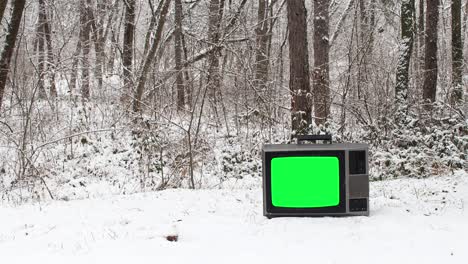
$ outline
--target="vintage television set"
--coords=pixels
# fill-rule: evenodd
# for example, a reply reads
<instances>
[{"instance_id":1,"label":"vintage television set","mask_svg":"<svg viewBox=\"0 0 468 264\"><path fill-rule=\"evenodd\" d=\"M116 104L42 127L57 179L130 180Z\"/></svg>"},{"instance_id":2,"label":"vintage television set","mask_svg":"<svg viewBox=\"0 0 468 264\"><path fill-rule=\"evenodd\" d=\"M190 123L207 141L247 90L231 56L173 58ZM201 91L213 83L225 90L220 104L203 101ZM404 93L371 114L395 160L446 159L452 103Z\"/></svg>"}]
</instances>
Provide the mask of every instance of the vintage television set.
<instances>
[{"instance_id":1,"label":"vintage television set","mask_svg":"<svg viewBox=\"0 0 468 264\"><path fill-rule=\"evenodd\" d=\"M308 135L297 137L297 144L267 144L263 146L262 156L263 164L263 191L264 215L269 218L287 216L369 216L368 144L342 143L334 144L330 135ZM319 139L324 144L315 144Z\"/></svg>"}]
</instances>

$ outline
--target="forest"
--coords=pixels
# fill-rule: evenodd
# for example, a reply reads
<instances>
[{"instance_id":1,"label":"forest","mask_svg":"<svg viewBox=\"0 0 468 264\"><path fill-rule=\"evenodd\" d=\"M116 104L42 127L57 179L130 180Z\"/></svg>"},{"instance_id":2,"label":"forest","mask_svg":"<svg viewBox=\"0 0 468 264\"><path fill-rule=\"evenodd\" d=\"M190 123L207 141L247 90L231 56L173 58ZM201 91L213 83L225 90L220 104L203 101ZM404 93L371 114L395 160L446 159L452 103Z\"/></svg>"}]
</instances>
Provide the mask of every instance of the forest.
<instances>
[{"instance_id":1,"label":"forest","mask_svg":"<svg viewBox=\"0 0 468 264\"><path fill-rule=\"evenodd\" d=\"M92 264L165 263L271 263L380 263L467 264L468 254L468 0L0 0L0 250L2 263Z\"/></svg>"},{"instance_id":2,"label":"forest","mask_svg":"<svg viewBox=\"0 0 468 264\"><path fill-rule=\"evenodd\" d=\"M261 0L255 1L235 0L1 0L0 5L0 177L0 192L3 200L19 203L33 199L67 200L92 196L96 193L126 194L175 188L209 189L227 187L260 186L261 166L260 151L264 143L291 143L301 134L332 134L335 142L360 142L370 144L370 178L374 181L404 177L424 178L467 170L468 130L467 116L468 54L467 36L468 4L461 0L407 0L395 1L373 0Z\"/></svg>"}]
</instances>

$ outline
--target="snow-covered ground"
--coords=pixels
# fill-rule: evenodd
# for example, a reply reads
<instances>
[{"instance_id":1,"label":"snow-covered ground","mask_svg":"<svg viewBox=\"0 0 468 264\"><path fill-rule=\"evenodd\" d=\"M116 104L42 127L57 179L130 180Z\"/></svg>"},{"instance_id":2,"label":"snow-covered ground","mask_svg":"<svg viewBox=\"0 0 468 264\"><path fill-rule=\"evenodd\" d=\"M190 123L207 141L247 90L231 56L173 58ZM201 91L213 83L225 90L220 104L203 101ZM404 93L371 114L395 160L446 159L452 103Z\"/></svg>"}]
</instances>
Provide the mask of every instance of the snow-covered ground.
<instances>
[{"instance_id":1,"label":"snow-covered ground","mask_svg":"<svg viewBox=\"0 0 468 264\"><path fill-rule=\"evenodd\" d=\"M262 216L262 189L180 190L168 190L159 192L71 201L57 201L16 206L2 205L0 209L0 254L2 263L198 263L391 263L468 263L468 175L464 172L459 172L454 175L424 179L400 179L371 183L371 217L323 218L279 218L268 220ZM178 242L168 242L166 236L178 236Z\"/></svg>"}]
</instances>

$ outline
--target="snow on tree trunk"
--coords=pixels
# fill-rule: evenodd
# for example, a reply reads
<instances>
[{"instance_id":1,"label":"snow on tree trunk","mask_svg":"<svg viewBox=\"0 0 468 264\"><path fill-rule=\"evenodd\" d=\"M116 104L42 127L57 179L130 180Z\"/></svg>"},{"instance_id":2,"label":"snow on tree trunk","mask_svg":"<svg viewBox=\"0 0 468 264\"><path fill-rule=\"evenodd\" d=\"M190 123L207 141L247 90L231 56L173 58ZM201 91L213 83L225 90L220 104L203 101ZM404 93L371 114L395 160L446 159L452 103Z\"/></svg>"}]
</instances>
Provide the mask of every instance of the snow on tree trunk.
<instances>
[{"instance_id":1,"label":"snow on tree trunk","mask_svg":"<svg viewBox=\"0 0 468 264\"><path fill-rule=\"evenodd\" d=\"M125 20L123 42L123 52L122 56L123 76L123 84L124 82L123 90L123 94L122 98L124 102L128 101L129 95L131 94L133 85L133 47L135 27L135 0L129 0L125 2Z\"/></svg>"},{"instance_id":2,"label":"snow on tree trunk","mask_svg":"<svg viewBox=\"0 0 468 264\"><path fill-rule=\"evenodd\" d=\"M183 12L182 14L183 9L181 0L175 0L175 14L174 12L175 20L175 27L174 46L175 64L176 64L175 68L177 72L176 75L177 105L179 110L183 110L185 106L185 88L183 74L184 74L182 66L182 26Z\"/></svg>"},{"instance_id":3,"label":"snow on tree trunk","mask_svg":"<svg viewBox=\"0 0 468 264\"><path fill-rule=\"evenodd\" d=\"M413 22L415 7L414 0L403 0L401 7L401 30L400 53L397 68L396 78L395 97L397 110L398 112L396 117L397 119L401 118L401 114L405 113L408 106L407 98L408 94L409 74L409 68L413 45L414 35L414 20Z\"/></svg>"},{"instance_id":4,"label":"snow on tree trunk","mask_svg":"<svg viewBox=\"0 0 468 264\"><path fill-rule=\"evenodd\" d=\"M266 0L259 0L258 3L257 22L257 26L255 31L256 35L255 70L254 88L256 89L257 97L257 102L265 104L264 97L267 92L268 71L269 63L269 58L267 54L268 36L269 25L268 16L268 4Z\"/></svg>"},{"instance_id":5,"label":"snow on tree trunk","mask_svg":"<svg viewBox=\"0 0 468 264\"><path fill-rule=\"evenodd\" d=\"M330 0L314 0L314 39L313 43L314 53L314 65L313 78L314 106L315 122L318 126L324 124L327 120L330 114L330 107L331 99L330 101L329 60L329 10Z\"/></svg>"},{"instance_id":6,"label":"snow on tree trunk","mask_svg":"<svg viewBox=\"0 0 468 264\"><path fill-rule=\"evenodd\" d=\"M8 31L6 37L5 42L0 58L0 111L2 107L3 97L8 76L10 65L11 60L15 47L17 36L21 22L24 8L25 6L25 0L15 0L13 5L13 9L11 21L8 27Z\"/></svg>"},{"instance_id":7,"label":"snow on tree trunk","mask_svg":"<svg viewBox=\"0 0 468 264\"><path fill-rule=\"evenodd\" d=\"M299 0L295 1L287 1L287 14L289 33L288 37L289 43L290 71L290 78L289 85L291 96L291 107L292 129L292 134L297 135L307 133L307 130L311 123L312 106L311 105L312 98L310 88L308 52L307 35L306 10L305 7L304 0Z\"/></svg>"}]
</instances>

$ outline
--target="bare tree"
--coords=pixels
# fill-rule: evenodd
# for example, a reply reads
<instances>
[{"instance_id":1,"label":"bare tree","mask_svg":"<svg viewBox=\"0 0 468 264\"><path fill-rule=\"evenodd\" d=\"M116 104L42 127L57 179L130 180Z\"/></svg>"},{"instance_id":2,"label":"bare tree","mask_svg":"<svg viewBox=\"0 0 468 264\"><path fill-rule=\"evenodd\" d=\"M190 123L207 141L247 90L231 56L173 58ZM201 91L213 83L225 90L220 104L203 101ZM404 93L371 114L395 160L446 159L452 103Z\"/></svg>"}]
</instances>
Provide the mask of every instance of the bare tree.
<instances>
[{"instance_id":1,"label":"bare tree","mask_svg":"<svg viewBox=\"0 0 468 264\"><path fill-rule=\"evenodd\" d=\"M25 6L25 0L15 0L13 4L13 11L11 19L11 23L9 24L5 42L2 52L0 56L0 110L2 107L3 97L10 67L11 60L15 47L17 36L21 22L24 8Z\"/></svg>"},{"instance_id":2,"label":"bare tree","mask_svg":"<svg viewBox=\"0 0 468 264\"><path fill-rule=\"evenodd\" d=\"M401 37L399 58L397 68L396 79L395 96L397 107L400 113L405 112L408 106L407 101L408 94L409 74L409 69L412 51L413 47L414 35L414 20L415 5L414 0L403 0L401 7ZM401 118L401 114L397 114L396 118Z\"/></svg>"},{"instance_id":3,"label":"bare tree","mask_svg":"<svg viewBox=\"0 0 468 264\"><path fill-rule=\"evenodd\" d=\"M39 0L38 3L39 4L38 9L38 23L36 29L37 34L36 35L36 42L37 48L36 46L37 55L38 67L37 65L38 71L38 97L44 100L47 96L45 89L45 70L46 66L45 49L45 37L44 26L46 18L45 9L45 4L43 0Z\"/></svg>"},{"instance_id":4,"label":"bare tree","mask_svg":"<svg viewBox=\"0 0 468 264\"><path fill-rule=\"evenodd\" d=\"M175 0L175 32L174 41L175 61L176 79L177 101L177 105L179 110L183 110L185 106L185 92L184 77L184 73L182 70L182 52L183 54L182 45L182 28L183 12L183 8L181 0Z\"/></svg>"},{"instance_id":5,"label":"bare tree","mask_svg":"<svg viewBox=\"0 0 468 264\"><path fill-rule=\"evenodd\" d=\"M50 25L49 20L47 14L47 10L46 5L44 0L39 0L38 15L37 36L36 40L37 45L39 78L39 85L38 89L40 98L46 98L47 95L46 90L48 90L51 97L55 98L57 94L55 83L55 64L53 50L52 45L52 41ZM49 76L48 89L46 89L45 81L47 76Z\"/></svg>"},{"instance_id":6,"label":"bare tree","mask_svg":"<svg viewBox=\"0 0 468 264\"><path fill-rule=\"evenodd\" d=\"M208 76L207 85L209 93L208 93L212 103L212 107L215 115L218 116L217 111L217 106L218 100L217 95L221 86L220 65L219 59L221 55L221 49L216 49L208 55ZM224 11L224 0L210 0L209 7L208 35L209 43L215 47L220 45L221 31L221 22L223 17Z\"/></svg>"},{"instance_id":7,"label":"bare tree","mask_svg":"<svg viewBox=\"0 0 468 264\"><path fill-rule=\"evenodd\" d=\"M420 53L418 57L419 67L420 71L424 66L424 51L423 46L424 48L424 40L425 20L425 9L424 0L419 0L419 6L418 27L418 53Z\"/></svg>"},{"instance_id":8,"label":"bare tree","mask_svg":"<svg viewBox=\"0 0 468 264\"><path fill-rule=\"evenodd\" d=\"M317 125L325 124L330 113L330 103L331 105L329 82L330 84L329 75L329 12L330 0L314 0L314 39L313 43L314 51L314 74L313 78L314 98L314 107L315 121Z\"/></svg>"},{"instance_id":9,"label":"bare tree","mask_svg":"<svg viewBox=\"0 0 468 264\"><path fill-rule=\"evenodd\" d=\"M164 3L162 7L160 16L157 28L154 36L154 40L148 52L148 53L144 59L140 68L140 73L133 101L133 112L140 112L142 109L141 104L142 106L142 101L144 89L149 71L152 64L158 47L161 41L163 29L166 21L166 17L168 12L171 0L164 0Z\"/></svg>"},{"instance_id":10,"label":"bare tree","mask_svg":"<svg viewBox=\"0 0 468 264\"><path fill-rule=\"evenodd\" d=\"M44 0L39 0L42 2L44 13L44 20L43 29L47 47L47 71L49 75L49 83L50 89L49 87L50 96L54 99L57 95L57 90L55 82L55 76L56 64L54 56L53 48L52 43L52 35L51 24L50 20L51 16L52 15L48 16L46 11L47 9L45 5Z\"/></svg>"},{"instance_id":11,"label":"bare tree","mask_svg":"<svg viewBox=\"0 0 468 264\"><path fill-rule=\"evenodd\" d=\"M82 47L82 52L81 61L82 65L81 76L81 92L83 101L88 101L90 97L90 80L89 73L90 63L89 59L90 45L90 34L91 28L90 24L89 11L90 6L88 4L87 0L81 0L80 11L80 40Z\"/></svg>"},{"instance_id":12,"label":"bare tree","mask_svg":"<svg viewBox=\"0 0 468 264\"><path fill-rule=\"evenodd\" d=\"M135 0L125 0L125 23L124 27L123 48L122 58L124 86L123 91L123 100L126 101L128 100L128 95L131 94L133 85L133 60L135 25Z\"/></svg>"},{"instance_id":13,"label":"bare tree","mask_svg":"<svg viewBox=\"0 0 468 264\"><path fill-rule=\"evenodd\" d=\"M269 22L268 13L268 1L264 0L258 0L257 26L256 27L256 45L255 68L255 76L254 83L256 91L259 95L258 97L262 102L262 98L261 98L266 91L267 87L268 76L269 58L267 53L268 41Z\"/></svg>"},{"instance_id":14,"label":"bare tree","mask_svg":"<svg viewBox=\"0 0 468 264\"><path fill-rule=\"evenodd\" d=\"M77 83L78 75L77 69L78 70L79 59L79 55L80 55L82 48L81 39L80 37L77 41L76 47L72 57L72 63L70 77L69 88L70 92L75 91Z\"/></svg>"},{"instance_id":15,"label":"bare tree","mask_svg":"<svg viewBox=\"0 0 468 264\"><path fill-rule=\"evenodd\" d=\"M307 38L306 9L304 4L304 0L298 0L294 1L287 1L287 13L289 33L288 35L289 45L290 69L290 77L289 86L292 98L291 99L292 134L297 135L307 133L308 128L312 122L311 117L312 112L309 73L308 49Z\"/></svg>"},{"instance_id":16,"label":"bare tree","mask_svg":"<svg viewBox=\"0 0 468 264\"><path fill-rule=\"evenodd\" d=\"M94 44L95 56L95 65L94 70L98 85L96 89L101 90L103 83L103 62L105 57L104 52L105 39L104 38L104 26L101 20L103 15L101 14L105 12L106 4L98 0L98 9L95 16L92 6L91 0L86 0L89 8L87 9L91 32L90 33L91 38ZM112 11L110 15L112 17Z\"/></svg>"},{"instance_id":17,"label":"bare tree","mask_svg":"<svg viewBox=\"0 0 468 264\"><path fill-rule=\"evenodd\" d=\"M436 98L437 76L438 72L437 57L438 26L439 8L439 0L428 0L427 3L426 14L425 47L425 65L424 72L423 97L424 100L429 100L430 102L434 102Z\"/></svg>"},{"instance_id":18,"label":"bare tree","mask_svg":"<svg viewBox=\"0 0 468 264\"><path fill-rule=\"evenodd\" d=\"M452 21L451 25L452 29L452 85L453 89L452 94L452 103L457 104L462 102L463 96L462 76L463 72L463 47L461 30L462 26L461 19L461 0L453 0L451 5L452 17Z\"/></svg>"}]
</instances>

